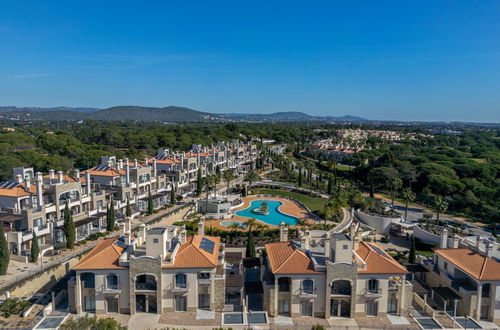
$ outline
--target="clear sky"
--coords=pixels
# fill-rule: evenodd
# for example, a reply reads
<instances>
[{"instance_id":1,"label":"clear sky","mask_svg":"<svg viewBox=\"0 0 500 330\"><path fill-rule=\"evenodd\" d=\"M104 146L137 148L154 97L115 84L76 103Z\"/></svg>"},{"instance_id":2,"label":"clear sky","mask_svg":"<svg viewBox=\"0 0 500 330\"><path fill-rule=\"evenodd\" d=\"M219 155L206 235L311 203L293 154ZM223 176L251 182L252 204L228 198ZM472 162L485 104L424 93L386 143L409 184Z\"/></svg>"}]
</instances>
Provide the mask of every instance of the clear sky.
<instances>
[{"instance_id":1,"label":"clear sky","mask_svg":"<svg viewBox=\"0 0 500 330\"><path fill-rule=\"evenodd\" d=\"M118 105L167 106L176 105L212 112L252 112L301 111L316 115L357 115L372 119L416 120L450 120L500 122L500 0L365 1L219 1L215 0L191 1L48 1L0 0L0 104L23 106L80 106L103 107Z\"/></svg>"}]
</instances>

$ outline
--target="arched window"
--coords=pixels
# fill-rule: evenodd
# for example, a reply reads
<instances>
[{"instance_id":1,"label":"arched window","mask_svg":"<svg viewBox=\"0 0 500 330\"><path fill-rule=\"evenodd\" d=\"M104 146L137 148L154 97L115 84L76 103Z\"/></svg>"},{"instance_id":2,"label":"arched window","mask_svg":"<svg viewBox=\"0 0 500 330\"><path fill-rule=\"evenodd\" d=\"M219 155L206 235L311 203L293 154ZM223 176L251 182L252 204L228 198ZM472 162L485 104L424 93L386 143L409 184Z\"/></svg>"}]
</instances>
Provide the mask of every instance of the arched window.
<instances>
[{"instance_id":1,"label":"arched window","mask_svg":"<svg viewBox=\"0 0 500 330\"><path fill-rule=\"evenodd\" d=\"M352 290L351 287L351 283L347 280L337 280L332 283L331 294L342 295L351 295Z\"/></svg>"},{"instance_id":2,"label":"arched window","mask_svg":"<svg viewBox=\"0 0 500 330\"><path fill-rule=\"evenodd\" d=\"M180 273L175 275L175 287L178 288L187 288L187 279L185 274Z\"/></svg>"},{"instance_id":3,"label":"arched window","mask_svg":"<svg viewBox=\"0 0 500 330\"><path fill-rule=\"evenodd\" d=\"M95 288L95 275L92 273L84 273L80 275L81 281L83 284L83 288Z\"/></svg>"},{"instance_id":4,"label":"arched window","mask_svg":"<svg viewBox=\"0 0 500 330\"><path fill-rule=\"evenodd\" d=\"M314 286L314 284L312 280L310 279L305 279L307 280L303 280L301 286L302 284L302 286L301 290L303 294L313 294Z\"/></svg>"},{"instance_id":5,"label":"arched window","mask_svg":"<svg viewBox=\"0 0 500 330\"><path fill-rule=\"evenodd\" d=\"M280 277L278 280L279 292L289 292L290 290L290 285L291 281L289 277Z\"/></svg>"},{"instance_id":6,"label":"arched window","mask_svg":"<svg viewBox=\"0 0 500 330\"><path fill-rule=\"evenodd\" d=\"M379 291L378 284L378 280L376 279L370 279L368 282L368 289L367 287L368 292L373 293L377 293Z\"/></svg>"},{"instance_id":7,"label":"arched window","mask_svg":"<svg viewBox=\"0 0 500 330\"><path fill-rule=\"evenodd\" d=\"M155 290L157 289L157 285L155 277L152 275L138 275L136 278L136 290Z\"/></svg>"},{"instance_id":8,"label":"arched window","mask_svg":"<svg viewBox=\"0 0 500 330\"><path fill-rule=\"evenodd\" d=\"M118 276L115 274L109 274L107 275L106 276L106 289L111 290L118 290L119 286L118 285Z\"/></svg>"}]
</instances>

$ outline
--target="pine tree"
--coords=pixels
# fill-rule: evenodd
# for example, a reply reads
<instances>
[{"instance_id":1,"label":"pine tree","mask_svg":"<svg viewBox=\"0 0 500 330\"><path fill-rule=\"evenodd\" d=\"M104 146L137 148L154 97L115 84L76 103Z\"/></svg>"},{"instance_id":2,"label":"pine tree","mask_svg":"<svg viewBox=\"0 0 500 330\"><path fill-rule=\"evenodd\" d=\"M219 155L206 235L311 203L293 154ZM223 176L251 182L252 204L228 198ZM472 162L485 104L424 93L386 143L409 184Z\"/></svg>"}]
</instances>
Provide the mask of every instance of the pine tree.
<instances>
[{"instance_id":1,"label":"pine tree","mask_svg":"<svg viewBox=\"0 0 500 330\"><path fill-rule=\"evenodd\" d=\"M8 247L8 244L5 235L3 225L3 223L0 223L0 275L5 275L7 272L8 266L10 259L10 255Z\"/></svg>"},{"instance_id":2,"label":"pine tree","mask_svg":"<svg viewBox=\"0 0 500 330\"><path fill-rule=\"evenodd\" d=\"M33 235L31 247L31 256L32 262L36 263L38 259L39 253L40 255L40 250L37 237L34 231L33 230Z\"/></svg>"},{"instance_id":3,"label":"pine tree","mask_svg":"<svg viewBox=\"0 0 500 330\"><path fill-rule=\"evenodd\" d=\"M298 182L298 187L302 187L303 181L302 173L302 169L300 168L299 167Z\"/></svg>"},{"instance_id":4,"label":"pine tree","mask_svg":"<svg viewBox=\"0 0 500 330\"><path fill-rule=\"evenodd\" d=\"M408 262L412 264L416 263L416 249L415 238L412 238L412 244L410 249L409 254Z\"/></svg>"},{"instance_id":5,"label":"pine tree","mask_svg":"<svg viewBox=\"0 0 500 330\"><path fill-rule=\"evenodd\" d=\"M327 188L327 192L330 196L332 193L332 188L333 188L332 186L333 184L331 175L330 177L329 175Z\"/></svg>"},{"instance_id":6,"label":"pine tree","mask_svg":"<svg viewBox=\"0 0 500 330\"><path fill-rule=\"evenodd\" d=\"M149 191L148 200L148 214L153 214L154 209L154 205L152 196L151 191Z\"/></svg>"},{"instance_id":7,"label":"pine tree","mask_svg":"<svg viewBox=\"0 0 500 330\"><path fill-rule=\"evenodd\" d=\"M130 217L132 216L132 212L129 199L127 196L126 212L126 217Z\"/></svg>"},{"instance_id":8,"label":"pine tree","mask_svg":"<svg viewBox=\"0 0 500 330\"><path fill-rule=\"evenodd\" d=\"M63 215L64 217L64 231L66 240L66 244L67 248L72 249L74 248L76 238L75 227L71 213L67 201L66 203Z\"/></svg>"},{"instance_id":9,"label":"pine tree","mask_svg":"<svg viewBox=\"0 0 500 330\"><path fill-rule=\"evenodd\" d=\"M176 201L176 196L174 188L172 186L172 190L170 196L171 198L170 203L174 205L175 205Z\"/></svg>"},{"instance_id":10,"label":"pine tree","mask_svg":"<svg viewBox=\"0 0 500 330\"><path fill-rule=\"evenodd\" d=\"M108 207L107 208L107 217L106 221L107 225L107 231L113 231L115 228L115 216L114 201L112 197L111 198L110 203Z\"/></svg>"},{"instance_id":11,"label":"pine tree","mask_svg":"<svg viewBox=\"0 0 500 330\"><path fill-rule=\"evenodd\" d=\"M197 174L196 191L196 195L199 196L201 195L203 187L203 181L201 168L199 168Z\"/></svg>"},{"instance_id":12,"label":"pine tree","mask_svg":"<svg viewBox=\"0 0 500 330\"><path fill-rule=\"evenodd\" d=\"M249 231L248 233L248 237L246 249L246 257L249 258L255 258L256 256L255 248L255 244L253 235L252 231Z\"/></svg>"}]
</instances>

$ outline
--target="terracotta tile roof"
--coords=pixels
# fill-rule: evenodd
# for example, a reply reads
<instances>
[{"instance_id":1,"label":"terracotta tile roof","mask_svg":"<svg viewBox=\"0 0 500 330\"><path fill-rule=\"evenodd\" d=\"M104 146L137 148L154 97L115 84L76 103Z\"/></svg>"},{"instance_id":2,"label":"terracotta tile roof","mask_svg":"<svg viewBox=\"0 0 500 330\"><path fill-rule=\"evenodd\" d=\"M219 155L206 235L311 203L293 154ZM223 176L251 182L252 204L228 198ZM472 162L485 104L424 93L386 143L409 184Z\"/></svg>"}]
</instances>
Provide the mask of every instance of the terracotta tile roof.
<instances>
[{"instance_id":1,"label":"terracotta tile roof","mask_svg":"<svg viewBox=\"0 0 500 330\"><path fill-rule=\"evenodd\" d=\"M163 265L162 268L212 268L217 266L218 262L218 257L220 245L220 237L194 235L196 236L188 237L186 242L180 246L175 257L173 265ZM215 244L212 253L201 248L201 242L203 238L211 241Z\"/></svg>"},{"instance_id":2,"label":"terracotta tile roof","mask_svg":"<svg viewBox=\"0 0 500 330\"><path fill-rule=\"evenodd\" d=\"M367 242L360 242L358 248L356 252L359 256L366 264L366 269L358 269L357 273L366 274L407 274L409 273L405 268L389 255L380 247L375 243Z\"/></svg>"},{"instance_id":3,"label":"terracotta tile roof","mask_svg":"<svg viewBox=\"0 0 500 330\"><path fill-rule=\"evenodd\" d=\"M448 248L446 249L436 249L435 252L436 253L455 265L471 276L478 280L491 280L500 281L500 263L493 258L486 256L468 248Z\"/></svg>"},{"instance_id":4,"label":"terracotta tile roof","mask_svg":"<svg viewBox=\"0 0 500 330\"><path fill-rule=\"evenodd\" d=\"M182 162L179 160L181 159L176 159L174 160L171 156L167 157L163 155L161 156L156 156L155 158L157 162L157 164L174 164ZM152 164L152 159L148 162L151 164Z\"/></svg>"},{"instance_id":5,"label":"terracotta tile roof","mask_svg":"<svg viewBox=\"0 0 500 330\"><path fill-rule=\"evenodd\" d=\"M63 174L63 181L74 182L76 182L76 179L66 174ZM53 179L52 178L53 182L57 182L58 178L58 176L56 173ZM42 177L45 179L50 179L50 175L46 175Z\"/></svg>"},{"instance_id":6,"label":"terracotta tile roof","mask_svg":"<svg viewBox=\"0 0 500 330\"><path fill-rule=\"evenodd\" d=\"M30 189L30 192L26 191L25 186L25 184L21 184L14 180L10 181L5 181L0 183L0 196L17 197L29 196L32 193L36 193L36 185L31 185L29 191Z\"/></svg>"},{"instance_id":7,"label":"terracotta tile roof","mask_svg":"<svg viewBox=\"0 0 500 330\"><path fill-rule=\"evenodd\" d=\"M308 257L306 253L296 247L290 242L280 242L278 243L270 243L265 245L268 256L270 268L273 274L319 274L321 273L314 270L314 269L312 260Z\"/></svg>"},{"instance_id":8,"label":"terracotta tile roof","mask_svg":"<svg viewBox=\"0 0 500 330\"><path fill-rule=\"evenodd\" d=\"M119 172L116 168L112 167L104 166L97 166L95 167L81 173L84 174L89 171L91 175L96 176L109 176L113 177L123 175L125 174L125 170L123 169L122 168Z\"/></svg>"},{"instance_id":9,"label":"terracotta tile roof","mask_svg":"<svg viewBox=\"0 0 500 330\"><path fill-rule=\"evenodd\" d=\"M105 239L101 242L78 262L73 268L75 270L108 269L126 269L126 267L119 266L118 262L120 257L125 250L125 248L114 243L118 239L115 237Z\"/></svg>"}]
</instances>

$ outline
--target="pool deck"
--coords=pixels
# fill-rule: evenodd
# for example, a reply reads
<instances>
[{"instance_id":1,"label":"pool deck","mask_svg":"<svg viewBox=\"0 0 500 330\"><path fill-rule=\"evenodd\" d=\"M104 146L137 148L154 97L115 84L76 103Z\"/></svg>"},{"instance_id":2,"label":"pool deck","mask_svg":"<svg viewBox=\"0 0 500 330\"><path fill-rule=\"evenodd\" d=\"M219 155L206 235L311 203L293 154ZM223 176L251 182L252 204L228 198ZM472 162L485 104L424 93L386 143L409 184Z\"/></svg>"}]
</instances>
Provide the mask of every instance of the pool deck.
<instances>
[{"instance_id":1,"label":"pool deck","mask_svg":"<svg viewBox=\"0 0 500 330\"><path fill-rule=\"evenodd\" d=\"M279 211L287 215L301 219L305 218L310 225L314 224L314 221L306 209L305 209L300 205L296 202L292 200L280 197L249 196L248 196L243 199L243 204L236 208L232 210L233 216L230 218L219 220L211 220L206 224L212 227L227 230L231 228L224 226L220 225L221 222L226 221L237 221L246 222L249 218L236 215L235 212L245 209L249 207L251 202L255 200L276 200L284 203L279 207ZM267 226L270 228L275 229L279 228L279 226L268 224L262 221L256 219L256 222ZM298 226L291 226L292 229ZM245 229L239 229L243 231L247 229Z\"/></svg>"}]
</instances>

